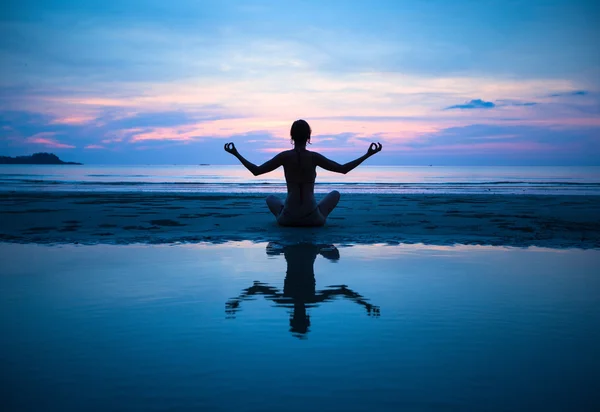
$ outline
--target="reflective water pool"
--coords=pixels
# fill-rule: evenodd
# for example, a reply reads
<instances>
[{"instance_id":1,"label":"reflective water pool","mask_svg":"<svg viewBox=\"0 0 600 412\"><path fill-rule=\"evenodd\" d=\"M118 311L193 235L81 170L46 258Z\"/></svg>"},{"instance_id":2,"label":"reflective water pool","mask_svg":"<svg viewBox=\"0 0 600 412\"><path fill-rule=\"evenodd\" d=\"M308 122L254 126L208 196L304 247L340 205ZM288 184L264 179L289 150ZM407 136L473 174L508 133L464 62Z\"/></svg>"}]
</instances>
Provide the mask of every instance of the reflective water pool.
<instances>
[{"instance_id":1,"label":"reflective water pool","mask_svg":"<svg viewBox=\"0 0 600 412\"><path fill-rule=\"evenodd\" d=\"M0 362L3 404L11 411L188 411L443 411L598 410L600 379L600 251L501 248L476 246L372 245L368 246L255 244L242 242L217 245L133 246L49 246L0 244L2 267L0 271Z\"/></svg>"}]
</instances>

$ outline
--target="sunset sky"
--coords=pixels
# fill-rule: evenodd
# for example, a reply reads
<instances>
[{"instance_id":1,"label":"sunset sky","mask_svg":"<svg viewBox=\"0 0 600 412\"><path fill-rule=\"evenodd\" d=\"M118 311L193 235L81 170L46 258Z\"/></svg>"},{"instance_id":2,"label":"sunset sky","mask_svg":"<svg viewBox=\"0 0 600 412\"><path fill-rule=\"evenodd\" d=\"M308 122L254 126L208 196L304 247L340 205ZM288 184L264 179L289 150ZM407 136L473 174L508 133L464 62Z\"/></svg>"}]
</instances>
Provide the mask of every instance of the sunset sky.
<instances>
[{"instance_id":1,"label":"sunset sky","mask_svg":"<svg viewBox=\"0 0 600 412\"><path fill-rule=\"evenodd\" d=\"M235 160L223 151L223 144L231 140L251 161L262 162L278 151L290 148L289 129L294 119L305 118L313 129L312 149L344 162L363 153L371 141L381 141L385 150L369 164L414 165L424 164L475 165L600 165L600 3L596 1L558 0L282 1L185 0L109 1L102 0L54 1L7 0L0 4L0 155L20 155L43 151L54 152L64 159L88 163L233 164Z\"/></svg>"}]
</instances>

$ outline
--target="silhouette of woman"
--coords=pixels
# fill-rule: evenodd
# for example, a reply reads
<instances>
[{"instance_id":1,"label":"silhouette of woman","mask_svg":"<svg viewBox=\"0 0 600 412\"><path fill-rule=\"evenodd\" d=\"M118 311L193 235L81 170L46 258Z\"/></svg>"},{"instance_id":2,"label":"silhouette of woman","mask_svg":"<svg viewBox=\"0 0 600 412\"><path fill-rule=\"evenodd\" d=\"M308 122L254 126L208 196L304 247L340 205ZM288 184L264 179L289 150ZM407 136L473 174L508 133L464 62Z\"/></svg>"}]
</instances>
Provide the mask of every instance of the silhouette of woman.
<instances>
[{"instance_id":1,"label":"silhouette of woman","mask_svg":"<svg viewBox=\"0 0 600 412\"><path fill-rule=\"evenodd\" d=\"M340 259L339 249L332 245L310 244L296 244L284 246L273 243L268 243L266 251L269 256L275 256L283 254L287 263L287 270L282 292L277 288L261 282L255 281L252 286L246 289L237 297L228 300L226 304L226 314L233 318L240 309L241 301L252 300L255 295L262 295L267 299L273 301L278 307L291 308L290 325L290 332L300 338L309 331L310 317L306 310L339 297L348 299L364 307L369 316L380 317L380 310L378 306L370 304L363 296L343 285L333 285L317 292L314 268L314 262L319 254L332 262Z\"/></svg>"},{"instance_id":2,"label":"silhouette of woman","mask_svg":"<svg viewBox=\"0 0 600 412\"><path fill-rule=\"evenodd\" d=\"M287 187L287 196L284 204L278 197L270 195L266 200L268 207L276 218L278 223L283 226L324 226L327 217L336 206L340 198L339 192L334 190L328 194L317 204L314 195L314 188L317 166L329 171L346 174L355 168L368 158L382 150L382 144L372 142L366 154L352 161L342 165L318 153L307 150L305 145L310 144L311 128L305 120L297 120L292 125L290 133L294 148L280 153L260 166L255 165L244 158L236 149L234 143L225 143L224 150L233 155L255 176L270 172L283 165Z\"/></svg>"}]
</instances>

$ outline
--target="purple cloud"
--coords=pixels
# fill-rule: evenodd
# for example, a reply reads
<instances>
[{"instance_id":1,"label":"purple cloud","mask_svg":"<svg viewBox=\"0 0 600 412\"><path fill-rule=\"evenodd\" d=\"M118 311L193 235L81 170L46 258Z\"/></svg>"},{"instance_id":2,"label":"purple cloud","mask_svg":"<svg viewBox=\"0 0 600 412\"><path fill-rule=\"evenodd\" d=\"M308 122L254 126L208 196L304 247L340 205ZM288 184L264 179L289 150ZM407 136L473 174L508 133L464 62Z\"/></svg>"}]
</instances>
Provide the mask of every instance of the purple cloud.
<instances>
[{"instance_id":1,"label":"purple cloud","mask_svg":"<svg viewBox=\"0 0 600 412\"><path fill-rule=\"evenodd\" d=\"M492 102L485 101L481 99L475 99L463 104L450 106L445 108L444 110L461 109L490 109L499 107L514 106L521 106L525 107L538 105L540 103L534 102L524 102L513 100L497 100L496 103Z\"/></svg>"},{"instance_id":2,"label":"purple cloud","mask_svg":"<svg viewBox=\"0 0 600 412\"><path fill-rule=\"evenodd\" d=\"M446 110L461 109L490 109L496 107L496 104L479 99L475 99L463 104L450 106L444 109Z\"/></svg>"},{"instance_id":3,"label":"purple cloud","mask_svg":"<svg viewBox=\"0 0 600 412\"><path fill-rule=\"evenodd\" d=\"M578 90L580 91L574 91L557 93L549 95L549 97L555 97L574 96L584 96L589 94L589 92L582 90Z\"/></svg>"}]
</instances>

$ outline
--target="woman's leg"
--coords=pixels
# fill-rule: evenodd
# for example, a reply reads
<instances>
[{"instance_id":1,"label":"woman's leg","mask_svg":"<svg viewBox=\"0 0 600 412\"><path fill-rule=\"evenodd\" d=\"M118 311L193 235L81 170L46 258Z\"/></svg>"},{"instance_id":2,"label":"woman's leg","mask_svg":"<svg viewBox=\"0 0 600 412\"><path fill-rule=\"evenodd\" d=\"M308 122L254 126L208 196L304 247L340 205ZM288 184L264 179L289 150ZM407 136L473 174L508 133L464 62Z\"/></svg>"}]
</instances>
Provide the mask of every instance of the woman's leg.
<instances>
[{"instance_id":1,"label":"woman's leg","mask_svg":"<svg viewBox=\"0 0 600 412\"><path fill-rule=\"evenodd\" d=\"M284 206L284 205L280 198L279 198L275 196L271 195L266 198L266 202L271 212L277 218L280 214Z\"/></svg>"},{"instance_id":2,"label":"woman's leg","mask_svg":"<svg viewBox=\"0 0 600 412\"><path fill-rule=\"evenodd\" d=\"M338 203L340 199L340 193L335 190L328 194L318 203L318 207L320 211L325 219L331 213Z\"/></svg>"}]
</instances>

